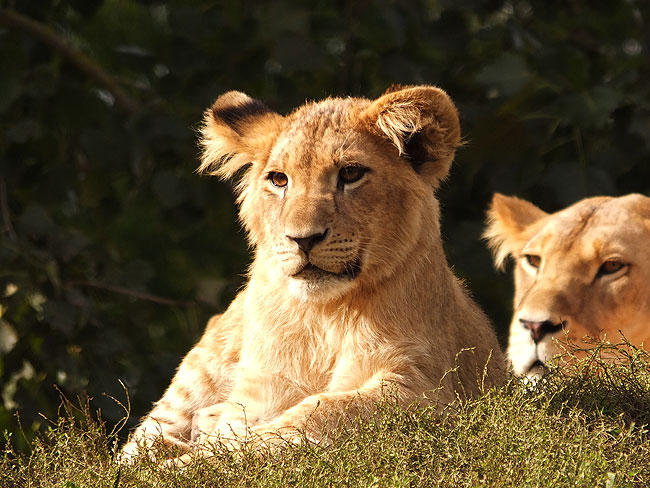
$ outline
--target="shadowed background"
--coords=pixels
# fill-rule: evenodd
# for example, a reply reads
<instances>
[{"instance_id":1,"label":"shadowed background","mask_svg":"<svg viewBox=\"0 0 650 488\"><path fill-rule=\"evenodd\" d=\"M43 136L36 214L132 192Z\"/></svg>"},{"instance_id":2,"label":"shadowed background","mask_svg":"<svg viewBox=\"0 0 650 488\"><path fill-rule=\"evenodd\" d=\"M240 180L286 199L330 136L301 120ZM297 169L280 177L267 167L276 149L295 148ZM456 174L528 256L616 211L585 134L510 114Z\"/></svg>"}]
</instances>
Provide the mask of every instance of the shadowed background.
<instances>
[{"instance_id":1,"label":"shadowed background","mask_svg":"<svg viewBox=\"0 0 650 488\"><path fill-rule=\"evenodd\" d=\"M31 0L27 2L0 0L0 431L14 432L13 443L25 446L14 413L18 409L24 435L29 436L56 414L60 399L54 384L70 399L86 391L111 425L124 415L110 395L127 402L118 378L128 386L134 423L162 393L182 356L199 337L209 315L224 310L242 283L249 256L229 185L194 173L198 155L196 130L204 109L222 92L236 88L264 101L283 114L304 102L332 95L376 97L393 83L438 85L448 92L460 109L465 145L458 152L450 177L440 190L447 255L451 264L492 319L502 340L506 341L512 288L510 275L494 272L489 254L480 239L486 207L494 191L525 197L550 212L588 195L638 192L650 195L650 2L628 0L547 2L543 1L414 0L410 1L239 1Z\"/></svg>"}]
</instances>

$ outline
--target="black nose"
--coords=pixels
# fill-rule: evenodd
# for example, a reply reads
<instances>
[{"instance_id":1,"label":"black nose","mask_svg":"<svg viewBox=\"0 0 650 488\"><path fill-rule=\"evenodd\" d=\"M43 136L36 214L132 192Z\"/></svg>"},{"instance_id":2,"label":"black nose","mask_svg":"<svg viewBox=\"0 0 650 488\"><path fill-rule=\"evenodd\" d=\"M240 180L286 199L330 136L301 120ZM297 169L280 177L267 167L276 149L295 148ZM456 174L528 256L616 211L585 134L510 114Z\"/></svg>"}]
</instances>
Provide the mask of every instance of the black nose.
<instances>
[{"instance_id":1,"label":"black nose","mask_svg":"<svg viewBox=\"0 0 650 488\"><path fill-rule=\"evenodd\" d=\"M320 242L325 238L327 234L327 230L322 233L318 233L305 237L300 237L286 236L290 239L296 242L298 246L305 254L309 254L313 247Z\"/></svg>"},{"instance_id":2,"label":"black nose","mask_svg":"<svg viewBox=\"0 0 650 488\"><path fill-rule=\"evenodd\" d=\"M551 334L560 331L563 327L563 323L556 324L550 321L530 321L523 319L519 319L524 328L528 329L534 342L537 343L544 337L548 334Z\"/></svg>"}]
</instances>

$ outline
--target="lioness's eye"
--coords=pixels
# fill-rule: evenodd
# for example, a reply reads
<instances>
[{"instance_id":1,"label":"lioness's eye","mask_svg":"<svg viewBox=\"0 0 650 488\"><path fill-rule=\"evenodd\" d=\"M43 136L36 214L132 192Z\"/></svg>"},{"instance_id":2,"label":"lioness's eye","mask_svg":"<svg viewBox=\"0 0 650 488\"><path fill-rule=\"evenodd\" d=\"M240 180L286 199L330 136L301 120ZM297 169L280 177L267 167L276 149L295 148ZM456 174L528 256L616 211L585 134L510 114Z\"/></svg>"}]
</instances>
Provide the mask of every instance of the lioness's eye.
<instances>
[{"instance_id":1,"label":"lioness's eye","mask_svg":"<svg viewBox=\"0 0 650 488\"><path fill-rule=\"evenodd\" d=\"M275 187L281 188L285 187L288 183L288 178L284 173L278 172L271 172L268 174L268 178Z\"/></svg>"},{"instance_id":2,"label":"lioness's eye","mask_svg":"<svg viewBox=\"0 0 650 488\"><path fill-rule=\"evenodd\" d=\"M541 263L541 257L536 255L530 255L528 254L524 256L526 260L529 265L534 268L539 268L539 267Z\"/></svg>"},{"instance_id":3,"label":"lioness's eye","mask_svg":"<svg viewBox=\"0 0 650 488\"><path fill-rule=\"evenodd\" d=\"M608 260L603 263L600 267L598 273L599 276L613 274L624 268L626 264L620 261L616 260Z\"/></svg>"},{"instance_id":4,"label":"lioness's eye","mask_svg":"<svg viewBox=\"0 0 650 488\"><path fill-rule=\"evenodd\" d=\"M366 173L367 169L361 166L355 165L349 165L340 169L338 175L340 185L341 184L350 184L360 180L364 175Z\"/></svg>"}]
</instances>

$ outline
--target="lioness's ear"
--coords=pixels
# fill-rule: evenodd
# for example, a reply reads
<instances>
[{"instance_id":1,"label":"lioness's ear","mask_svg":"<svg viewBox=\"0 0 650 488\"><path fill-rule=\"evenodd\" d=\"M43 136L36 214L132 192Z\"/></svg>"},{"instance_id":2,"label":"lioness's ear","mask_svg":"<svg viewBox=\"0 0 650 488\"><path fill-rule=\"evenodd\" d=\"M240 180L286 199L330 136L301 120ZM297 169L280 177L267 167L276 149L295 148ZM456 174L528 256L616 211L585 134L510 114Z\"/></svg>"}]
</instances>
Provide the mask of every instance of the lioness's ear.
<instances>
[{"instance_id":1,"label":"lioness's ear","mask_svg":"<svg viewBox=\"0 0 650 488\"><path fill-rule=\"evenodd\" d=\"M432 86L418 86L394 89L388 92L373 102L361 116L371 131L390 140L396 147L400 155L406 157L421 176L428 182L434 186L446 176L460 141L460 128L457 109L444 91Z\"/></svg>"},{"instance_id":2,"label":"lioness's ear","mask_svg":"<svg viewBox=\"0 0 650 488\"><path fill-rule=\"evenodd\" d=\"M220 96L211 107L205 111L200 143L203 149L201 163L197 171L217 175L223 178L232 177L238 170L270 149L270 145L274 139L280 127L283 117L272 111L263 102L251 98L242 92L232 91Z\"/></svg>"},{"instance_id":3,"label":"lioness's ear","mask_svg":"<svg viewBox=\"0 0 650 488\"><path fill-rule=\"evenodd\" d=\"M493 252L495 265L498 269L502 269L506 258L510 255L517 254L525 245L532 236L527 231L534 223L547 216L548 214L529 202L515 197L509 197L495 192L487 214L487 226L483 236L488 241L488 245Z\"/></svg>"}]
</instances>

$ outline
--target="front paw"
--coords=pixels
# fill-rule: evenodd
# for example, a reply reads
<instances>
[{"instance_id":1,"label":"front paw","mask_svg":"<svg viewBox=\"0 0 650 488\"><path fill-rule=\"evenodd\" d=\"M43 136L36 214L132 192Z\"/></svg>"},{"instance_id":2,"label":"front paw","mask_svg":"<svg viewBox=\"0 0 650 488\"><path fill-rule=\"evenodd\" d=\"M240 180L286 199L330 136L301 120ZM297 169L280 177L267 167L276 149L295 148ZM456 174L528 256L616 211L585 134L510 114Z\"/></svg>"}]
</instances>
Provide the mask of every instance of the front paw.
<instances>
[{"instance_id":1,"label":"front paw","mask_svg":"<svg viewBox=\"0 0 650 488\"><path fill-rule=\"evenodd\" d=\"M199 446L203 444L236 440L246 436L250 422L245 409L242 405L230 401L226 401L215 405L198 410L194 415L192 423L192 442Z\"/></svg>"},{"instance_id":2,"label":"front paw","mask_svg":"<svg viewBox=\"0 0 650 488\"><path fill-rule=\"evenodd\" d=\"M122 448L115 458L115 463L123 465L130 465L134 463L136 458L139 454L139 450L137 442L133 440L129 440Z\"/></svg>"},{"instance_id":3,"label":"front paw","mask_svg":"<svg viewBox=\"0 0 650 488\"><path fill-rule=\"evenodd\" d=\"M276 425L270 423L249 430L246 440L246 446L254 450L277 452L287 447L300 445L312 441L296 428L283 425Z\"/></svg>"}]
</instances>

